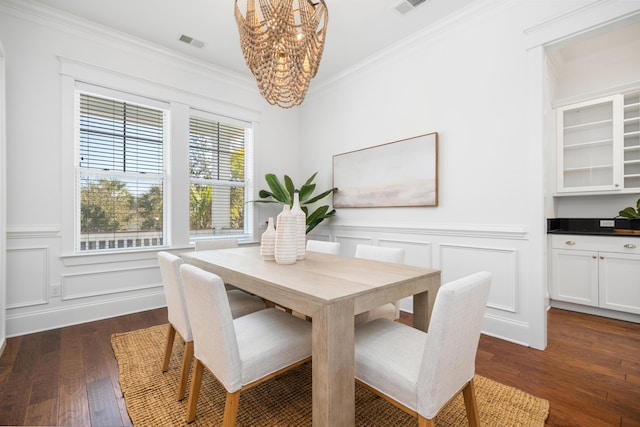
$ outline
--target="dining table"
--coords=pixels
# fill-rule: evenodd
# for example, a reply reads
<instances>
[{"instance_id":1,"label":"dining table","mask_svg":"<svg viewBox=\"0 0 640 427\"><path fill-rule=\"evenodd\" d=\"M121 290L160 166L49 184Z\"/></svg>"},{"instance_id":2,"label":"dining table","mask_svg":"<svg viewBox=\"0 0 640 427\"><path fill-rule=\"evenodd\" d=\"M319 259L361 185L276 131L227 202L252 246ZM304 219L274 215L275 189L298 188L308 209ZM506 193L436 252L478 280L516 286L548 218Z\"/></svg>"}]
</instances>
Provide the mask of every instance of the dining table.
<instances>
[{"instance_id":1,"label":"dining table","mask_svg":"<svg viewBox=\"0 0 640 427\"><path fill-rule=\"evenodd\" d=\"M413 296L413 327L427 332L430 316L441 281L440 270L308 251L303 258L292 264L280 264L262 259L259 245L229 249L188 252L180 254L184 261L220 276L224 282L305 316L312 322L312 425L329 427L355 426L354 337L354 315L409 296Z\"/></svg>"}]
</instances>

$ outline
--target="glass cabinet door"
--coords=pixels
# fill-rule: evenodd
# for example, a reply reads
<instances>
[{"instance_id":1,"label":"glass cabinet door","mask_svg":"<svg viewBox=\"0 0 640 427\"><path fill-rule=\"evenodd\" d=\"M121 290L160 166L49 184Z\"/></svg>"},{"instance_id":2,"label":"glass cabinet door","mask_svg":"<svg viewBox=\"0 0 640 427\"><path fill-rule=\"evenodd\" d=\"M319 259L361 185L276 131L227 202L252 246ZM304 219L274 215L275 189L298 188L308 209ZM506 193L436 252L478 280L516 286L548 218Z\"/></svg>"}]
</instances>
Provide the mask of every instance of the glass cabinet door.
<instances>
[{"instance_id":1,"label":"glass cabinet door","mask_svg":"<svg viewBox=\"0 0 640 427\"><path fill-rule=\"evenodd\" d=\"M620 94L574 105L558 109L558 192L618 190L622 188L619 146L618 140L621 136L616 129L620 114L622 98Z\"/></svg>"}]
</instances>

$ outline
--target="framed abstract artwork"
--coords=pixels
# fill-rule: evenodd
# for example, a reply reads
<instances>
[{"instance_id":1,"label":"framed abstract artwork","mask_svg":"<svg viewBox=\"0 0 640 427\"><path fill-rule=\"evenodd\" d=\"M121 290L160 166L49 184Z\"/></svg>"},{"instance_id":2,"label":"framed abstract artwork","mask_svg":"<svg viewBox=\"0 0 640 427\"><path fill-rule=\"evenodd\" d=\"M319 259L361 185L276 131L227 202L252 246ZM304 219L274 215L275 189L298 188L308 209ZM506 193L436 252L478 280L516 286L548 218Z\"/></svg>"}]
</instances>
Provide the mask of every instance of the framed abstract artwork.
<instances>
[{"instance_id":1,"label":"framed abstract artwork","mask_svg":"<svg viewBox=\"0 0 640 427\"><path fill-rule=\"evenodd\" d=\"M333 186L339 189L333 196L333 206L337 208L435 206L438 202L438 136L435 132L333 156Z\"/></svg>"}]
</instances>

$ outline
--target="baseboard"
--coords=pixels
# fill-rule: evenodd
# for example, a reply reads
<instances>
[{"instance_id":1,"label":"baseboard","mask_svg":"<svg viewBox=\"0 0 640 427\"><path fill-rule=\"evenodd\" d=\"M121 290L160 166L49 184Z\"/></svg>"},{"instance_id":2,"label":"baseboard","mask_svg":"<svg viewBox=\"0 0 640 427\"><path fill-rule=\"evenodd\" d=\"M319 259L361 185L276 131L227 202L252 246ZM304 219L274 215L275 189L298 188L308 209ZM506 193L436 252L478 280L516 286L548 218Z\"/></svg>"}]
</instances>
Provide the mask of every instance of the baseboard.
<instances>
[{"instance_id":1,"label":"baseboard","mask_svg":"<svg viewBox=\"0 0 640 427\"><path fill-rule=\"evenodd\" d=\"M561 301L551 300L550 303L550 307L588 314L625 321L636 323L640 323L640 315L632 313L629 313L601 308L569 303Z\"/></svg>"},{"instance_id":2,"label":"baseboard","mask_svg":"<svg viewBox=\"0 0 640 427\"><path fill-rule=\"evenodd\" d=\"M17 314L6 316L6 337L12 337L84 323L149 310L166 306L166 300L162 288L157 288L141 295L121 297L89 303L72 305L64 307L34 311L24 314Z\"/></svg>"}]
</instances>

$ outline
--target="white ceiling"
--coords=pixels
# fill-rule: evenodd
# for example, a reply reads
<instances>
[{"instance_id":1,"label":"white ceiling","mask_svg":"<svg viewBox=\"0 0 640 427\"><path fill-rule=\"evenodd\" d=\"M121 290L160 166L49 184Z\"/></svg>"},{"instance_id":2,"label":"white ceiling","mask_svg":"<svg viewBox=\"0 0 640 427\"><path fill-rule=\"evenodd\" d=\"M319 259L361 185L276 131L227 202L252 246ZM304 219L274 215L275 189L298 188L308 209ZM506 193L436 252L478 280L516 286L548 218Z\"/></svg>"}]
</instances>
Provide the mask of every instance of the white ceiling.
<instances>
[{"instance_id":1,"label":"white ceiling","mask_svg":"<svg viewBox=\"0 0 640 427\"><path fill-rule=\"evenodd\" d=\"M216 65L250 76L241 53L234 16L234 0L33 0L38 4L53 8L137 37L172 50L178 51ZM405 0L325 0L329 13L327 39L316 81L330 78L376 53L472 4L483 0L428 0L404 15L397 12L394 7ZM177 40L182 33L206 44L200 49Z\"/></svg>"}]
</instances>

